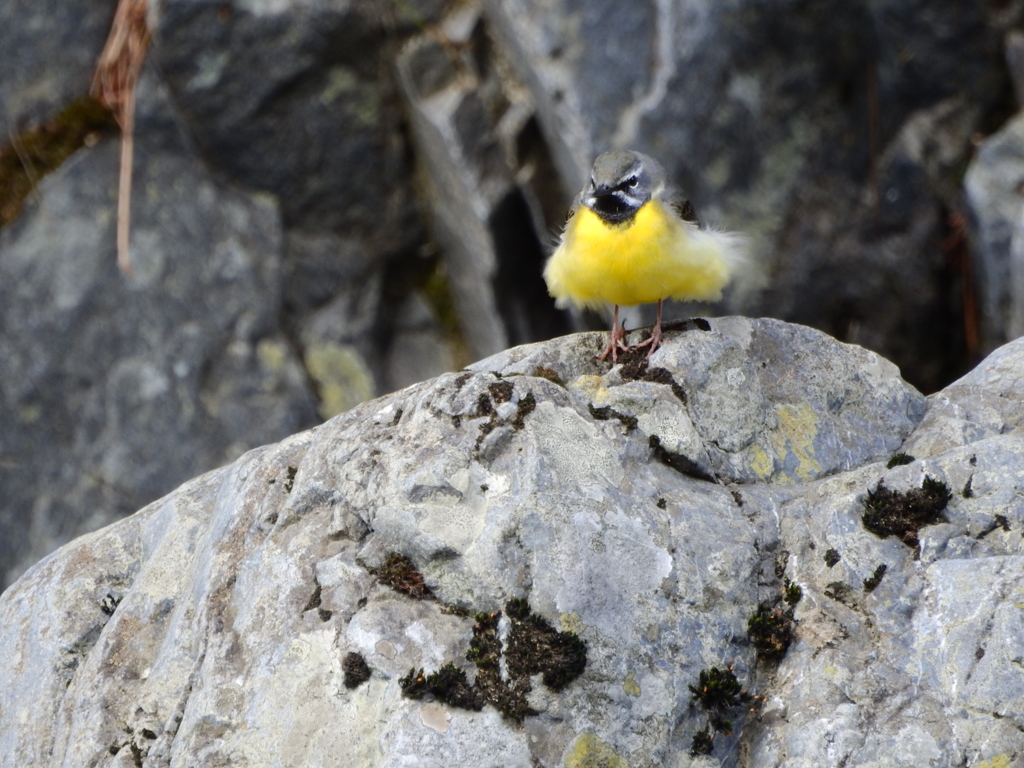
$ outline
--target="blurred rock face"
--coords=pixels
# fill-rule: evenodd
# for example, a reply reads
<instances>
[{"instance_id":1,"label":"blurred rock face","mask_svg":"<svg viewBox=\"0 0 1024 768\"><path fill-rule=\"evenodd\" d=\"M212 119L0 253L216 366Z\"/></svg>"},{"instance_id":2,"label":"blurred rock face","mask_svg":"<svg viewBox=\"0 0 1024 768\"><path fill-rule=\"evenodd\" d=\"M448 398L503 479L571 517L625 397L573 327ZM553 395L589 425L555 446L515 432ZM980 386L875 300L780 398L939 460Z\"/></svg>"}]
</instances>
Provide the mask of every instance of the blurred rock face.
<instances>
[{"instance_id":1,"label":"blurred rock face","mask_svg":"<svg viewBox=\"0 0 1024 768\"><path fill-rule=\"evenodd\" d=\"M132 246L138 274L130 280L113 270L117 156L114 136L83 150L35 189L20 218L0 231L0 345L0 467L5 493L0 511L0 572L13 575L58 544L127 513L197 473L360 402L517 344L558 335L594 320L556 312L539 277L544 260L595 154L624 145L655 154L689 193L704 221L751 234L758 267L719 307L675 307L675 315L728 311L796 320L880 352L898 364L909 381L930 392L964 369L971 354L989 348L1022 326L1009 239L986 225L995 211L1012 210L1010 178L993 185L1001 202L969 194L979 278L948 221L960 207L960 178L976 132L994 130L1012 109L1000 37L1022 17L1022 3L887 2L595 2L591 0L209 1L151 0L148 16L154 40L139 91ZM0 48L20 52L0 63L4 136L30 130L86 90L116 4L73 1L56 4L17 2L0 7Z\"/></svg>"}]
</instances>

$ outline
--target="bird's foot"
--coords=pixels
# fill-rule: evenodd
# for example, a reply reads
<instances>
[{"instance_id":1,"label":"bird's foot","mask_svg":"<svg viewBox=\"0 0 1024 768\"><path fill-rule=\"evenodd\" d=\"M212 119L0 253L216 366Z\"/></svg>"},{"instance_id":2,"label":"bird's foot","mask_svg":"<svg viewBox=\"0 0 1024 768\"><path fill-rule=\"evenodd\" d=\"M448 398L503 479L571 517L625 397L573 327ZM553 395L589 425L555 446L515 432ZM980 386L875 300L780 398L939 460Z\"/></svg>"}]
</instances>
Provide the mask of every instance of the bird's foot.
<instances>
[{"instance_id":1,"label":"bird's foot","mask_svg":"<svg viewBox=\"0 0 1024 768\"><path fill-rule=\"evenodd\" d=\"M628 351L629 347L624 341L626 333L623 323L620 327L617 322L612 331L609 343L602 352L596 359L602 361L606 359L610 353L613 365L617 363L617 354L619 350Z\"/></svg>"},{"instance_id":2,"label":"bird's foot","mask_svg":"<svg viewBox=\"0 0 1024 768\"><path fill-rule=\"evenodd\" d=\"M645 340L635 345L636 350L649 346L650 348L645 359L649 360L650 358L660 345L663 337L660 324L654 326L650 336Z\"/></svg>"}]
</instances>

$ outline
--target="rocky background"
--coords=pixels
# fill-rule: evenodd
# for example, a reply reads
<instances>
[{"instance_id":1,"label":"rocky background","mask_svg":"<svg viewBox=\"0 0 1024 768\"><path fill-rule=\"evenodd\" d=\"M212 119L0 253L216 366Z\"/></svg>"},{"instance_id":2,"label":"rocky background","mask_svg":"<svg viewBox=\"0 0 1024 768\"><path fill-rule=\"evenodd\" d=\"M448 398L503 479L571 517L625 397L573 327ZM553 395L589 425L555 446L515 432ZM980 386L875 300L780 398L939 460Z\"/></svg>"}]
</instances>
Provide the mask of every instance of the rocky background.
<instances>
[{"instance_id":1,"label":"rocky background","mask_svg":"<svg viewBox=\"0 0 1024 768\"><path fill-rule=\"evenodd\" d=\"M542 263L594 155L611 146L630 146L657 155L689 193L704 220L751 234L758 265L718 307L676 307L675 316L732 312L796 320L882 353L921 391L933 392L969 368L984 352L1024 331L1024 227L1019 190L1024 177L1024 122L1018 118L1021 0L966 3L955 0L678 0L623 3L604 0L150 0L147 19L153 38L138 90L130 277L114 265L119 136L82 103L114 14L114 0L17 0L0 5L1 190L28 185L27 197L1 201L0 265L0 587L57 545L136 510L194 475L381 394L507 348L604 321L556 312L540 279ZM76 136L63 162L38 163L30 149L45 138Z\"/></svg>"}]
</instances>

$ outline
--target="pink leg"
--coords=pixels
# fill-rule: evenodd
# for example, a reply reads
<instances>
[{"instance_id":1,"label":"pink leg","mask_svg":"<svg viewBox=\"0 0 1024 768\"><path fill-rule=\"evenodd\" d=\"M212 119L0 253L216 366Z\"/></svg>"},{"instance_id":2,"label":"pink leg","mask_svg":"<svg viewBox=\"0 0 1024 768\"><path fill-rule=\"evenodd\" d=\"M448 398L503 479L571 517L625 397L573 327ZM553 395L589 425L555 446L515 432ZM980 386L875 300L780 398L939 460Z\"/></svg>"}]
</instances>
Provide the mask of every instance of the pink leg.
<instances>
[{"instance_id":1,"label":"pink leg","mask_svg":"<svg viewBox=\"0 0 1024 768\"><path fill-rule=\"evenodd\" d=\"M620 328L618 318L618 305L614 305L613 322L609 344L597 358L599 360L603 360L611 353L612 360L613 364L617 363L617 353L618 349L628 350L628 348L623 341L625 335L624 324Z\"/></svg>"},{"instance_id":2,"label":"pink leg","mask_svg":"<svg viewBox=\"0 0 1024 768\"><path fill-rule=\"evenodd\" d=\"M658 300L657 318L650 337L646 340L636 345L638 349L650 345L647 357L648 360L654 352L660 345L662 338L662 331L661 327L662 317L663 300Z\"/></svg>"}]
</instances>

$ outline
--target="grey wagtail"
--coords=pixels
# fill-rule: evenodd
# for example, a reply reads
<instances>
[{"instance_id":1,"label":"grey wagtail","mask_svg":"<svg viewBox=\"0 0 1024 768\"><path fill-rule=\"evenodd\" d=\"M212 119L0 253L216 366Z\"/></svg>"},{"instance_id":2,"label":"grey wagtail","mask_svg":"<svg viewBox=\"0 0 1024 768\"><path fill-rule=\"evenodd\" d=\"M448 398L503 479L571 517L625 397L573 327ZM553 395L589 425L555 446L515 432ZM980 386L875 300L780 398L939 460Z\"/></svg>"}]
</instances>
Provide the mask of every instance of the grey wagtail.
<instances>
[{"instance_id":1,"label":"grey wagtail","mask_svg":"<svg viewBox=\"0 0 1024 768\"><path fill-rule=\"evenodd\" d=\"M648 360L660 343L663 299L717 301L739 264L745 260L746 238L735 233L717 232L701 227L692 205L679 189L668 182L664 168L654 159L638 152L617 150L602 154L595 160L589 181L578 194L570 210L560 243L544 268L545 281L558 306L573 305L592 308L614 305L611 340L598 359L610 356L615 364L618 350L629 350L624 340L626 332L618 323L618 307L658 302L657 319L650 337L636 347L650 346Z\"/></svg>"}]
</instances>

